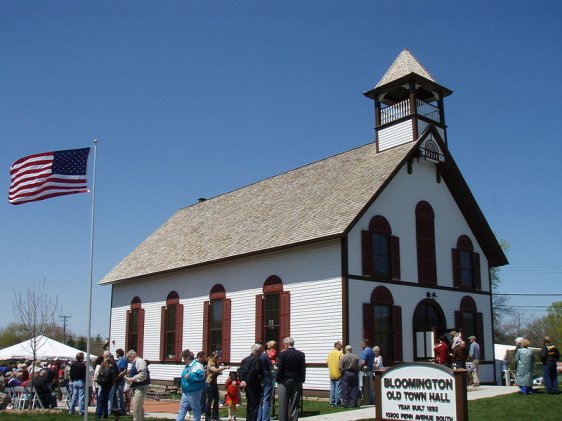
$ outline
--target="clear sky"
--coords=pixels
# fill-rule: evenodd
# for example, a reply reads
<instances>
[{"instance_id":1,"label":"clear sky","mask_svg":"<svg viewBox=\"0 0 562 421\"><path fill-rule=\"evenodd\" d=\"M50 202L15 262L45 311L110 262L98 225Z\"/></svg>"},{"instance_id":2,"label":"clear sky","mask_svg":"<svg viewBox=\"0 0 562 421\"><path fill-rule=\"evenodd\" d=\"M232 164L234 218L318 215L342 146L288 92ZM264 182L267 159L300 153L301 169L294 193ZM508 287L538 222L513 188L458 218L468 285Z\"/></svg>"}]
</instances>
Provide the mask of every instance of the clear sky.
<instances>
[{"instance_id":1,"label":"clear sky","mask_svg":"<svg viewBox=\"0 0 562 421\"><path fill-rule=\"evenodd\" d=\"M445 102L450 149L496 235L512 244L507 256L511 265L502 269L502 293L561 293L562 179L561 113L562 85L562 1L330 1L162 1L0 0L0 169L0 181L6 196L0 203L0 281L5 309L0 326L10 323L13 292L45 278L49 293L58 298L71 329L80 335L87 332L91 195L81 194L16 206L8 204L9 167L16 159L33 153L90 146L98 138L94 280L100 279L179 208L332 155L373 141L373 103L361 94L377 83L402 49L408 48L439 83L455 91ZM108 335L111 288L94 285L92 334ZM512 297L512 304L545 306L562 297ZM520 308L530 315L544 314L544 309Z\"/></svg>"}]
</instances>

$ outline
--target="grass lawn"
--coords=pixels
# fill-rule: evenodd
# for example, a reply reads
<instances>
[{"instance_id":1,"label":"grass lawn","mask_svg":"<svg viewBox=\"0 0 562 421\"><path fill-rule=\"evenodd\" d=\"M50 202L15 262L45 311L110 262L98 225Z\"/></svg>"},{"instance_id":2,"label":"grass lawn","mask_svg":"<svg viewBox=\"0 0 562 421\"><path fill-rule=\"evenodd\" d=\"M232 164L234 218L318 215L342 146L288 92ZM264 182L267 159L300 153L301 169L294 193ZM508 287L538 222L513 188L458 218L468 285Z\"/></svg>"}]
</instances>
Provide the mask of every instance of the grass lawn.
<instances>
[{"instance_id":1,"label":"grass lawn","mask_svg":"<svg viewBox=\"0 0 562 421\"><path fill-rule=\"evenodd\" d=\"M468 408L469 420L474 421L508 421L523 420L557 421L562 420L562 394L556 395L548 395L542 391L533 395L522 395L515 393L498 397L474 400L468 402ZM363 421L374 421L374 418L360 420Z\"/></svg>"},{"instance_id":2,"label":"grass lawn","mask_svg":"<svg viewBox=\"0 0 562 421\"><path fill-rule=\"evenodd\" d=\"M31 413L23 411L14 412L10 411L0 411L0 421L9 420L59 421L78 421L84 418L76 415L71 416L64 411L56 411L52 410L53 413L41 413L34 411ZM305 400L303 411L301 418L311 416L345 411L348 409L340 408L333 408L326 402ZM238 408L237 414L240 418L244 418L246 413L246 407L243 405ZM220 417L226 420L227 416L227 409L224 408L220 410ZM118 418L123 421L131 421L133 416L125 416ZM148 421L162 421L162 418L144 418ZM88 419L95 420L95 415L90 412ZM110 416L108 420L114 420L115 418ZM271 419L277 419L276 417Z\"/></svg>"}]
</instances>

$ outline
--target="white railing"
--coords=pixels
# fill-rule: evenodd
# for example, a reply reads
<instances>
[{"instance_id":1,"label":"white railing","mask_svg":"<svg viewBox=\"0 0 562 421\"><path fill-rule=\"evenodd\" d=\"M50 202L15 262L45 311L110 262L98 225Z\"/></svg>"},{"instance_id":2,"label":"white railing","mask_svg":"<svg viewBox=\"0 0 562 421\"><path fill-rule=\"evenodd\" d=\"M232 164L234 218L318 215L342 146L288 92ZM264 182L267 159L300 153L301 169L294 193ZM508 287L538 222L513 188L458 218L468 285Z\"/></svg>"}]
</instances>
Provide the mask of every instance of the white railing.
<instances>
[{"instance_id":1,"label":"white railing","mask_svg":"<svg viewBox=\"0 0 562 421\"><path fill-rule=\"evenodd\" d=\"M409 99L407 99L382 109L381 110L381 120L380 124L383 125L407 116L410 115ZM416 100L417 114L435 121L440 122L439 108L431 104L421 100Z\"/></svg>"},{"instance_id":2,"label":"white railing","mask_svg":"<svg viewBox=\"0 0 562 421\"><path fill-rule=\"evenodd\" d=\"M410 113L409 100L407 99L385 108L381 109L381 125L388 123L409 115Z\"/></svg>"}]
</instances>

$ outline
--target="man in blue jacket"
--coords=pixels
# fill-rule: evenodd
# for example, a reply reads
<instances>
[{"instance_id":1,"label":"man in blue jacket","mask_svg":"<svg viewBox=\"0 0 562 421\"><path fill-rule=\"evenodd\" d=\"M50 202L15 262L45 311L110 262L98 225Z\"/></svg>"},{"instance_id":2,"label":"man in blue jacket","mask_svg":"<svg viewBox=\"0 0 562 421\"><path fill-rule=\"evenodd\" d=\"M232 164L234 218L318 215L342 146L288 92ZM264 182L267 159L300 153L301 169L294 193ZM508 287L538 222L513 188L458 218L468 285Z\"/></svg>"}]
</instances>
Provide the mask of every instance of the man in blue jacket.
<instances>
[{"instance_id":1,"label":"man in blue jacket","mask_svg":"<svg viewBox=\"0 0 562 421\"><path fill-rule=\"evenodd\" d=\"M180 409L176 421L184 421L189 407L191 407L193 413L194 421L201 421L201 395L202 395L205 383L205 373L203 365L198 361L190 350L187 349L182 352L182 359L186 364L183 370L181 377L182 396L181 400Z\"/></svg>"}]
</instances>

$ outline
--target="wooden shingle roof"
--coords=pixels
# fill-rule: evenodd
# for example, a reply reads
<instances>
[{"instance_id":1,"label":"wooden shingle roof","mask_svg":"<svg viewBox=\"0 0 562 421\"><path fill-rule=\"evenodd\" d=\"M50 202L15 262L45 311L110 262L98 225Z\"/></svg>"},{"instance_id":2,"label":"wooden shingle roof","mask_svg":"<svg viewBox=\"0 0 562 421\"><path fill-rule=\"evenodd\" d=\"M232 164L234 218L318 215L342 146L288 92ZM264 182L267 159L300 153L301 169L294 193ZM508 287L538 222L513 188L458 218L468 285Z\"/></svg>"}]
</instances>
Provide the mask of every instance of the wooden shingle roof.
<instances>
[{"instance_id":1,"label":"wooden shingle roof","mask_svg":"<svg viewBox=\"0 0 562 421\"><path fill-rule=\"evenodd\" d=\"M409 50L404 49L397 57L393 63L376 86L376 88L390 83L412 73L419 75L433 82L436 82L430 74L418 60L413 56Z\"/></svg>"},{"instance_id":2,"label":"wooden shingle roof","mask_svg":"<svg viewBox=\"0 0 562 421\"><path fill-rule=\"evenodd\" d=\"M309 242L341 236L373 198L399 168L417 142L411 142L377 154L375 144L371 143L287 172L179 210L101 280L100 285L179 269Z\"/></svg>"}]
</instances>

